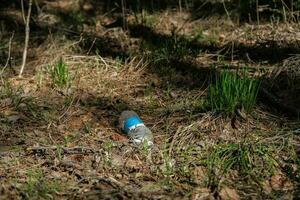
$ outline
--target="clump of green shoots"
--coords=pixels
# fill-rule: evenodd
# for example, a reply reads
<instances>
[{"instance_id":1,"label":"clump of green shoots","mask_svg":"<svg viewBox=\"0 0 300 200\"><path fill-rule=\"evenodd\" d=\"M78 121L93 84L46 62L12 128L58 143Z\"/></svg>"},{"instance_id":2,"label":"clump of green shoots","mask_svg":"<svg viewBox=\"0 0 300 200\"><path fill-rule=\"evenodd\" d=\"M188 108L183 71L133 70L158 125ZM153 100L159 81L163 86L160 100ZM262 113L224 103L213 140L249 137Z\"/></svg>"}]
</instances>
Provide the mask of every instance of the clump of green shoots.
<instances>
[{"instance_id":1,"label":"clump of green shoots","mask_svg":"<svg viewBox=\"0 0 300 200\"><path fill-rule=\"evenodd\" d=\"M213 111L220 113L224 113L226 115L231 115L238 109L243 109L247 112L250 112L254 106L256 102L258 91L259 91L260 81L256 79L252 79L246 76L246 70L243 71L240 77L237 72L233 73L227 70L223 70L218 74L216 74L211 83L209 88L209 92L208 96L209 104Z\"/></svg>"},{"instance_id":2,"label":"clump of green shoots","mask_svg":"<svg viewBox=\"0 0 300 200\"><path fill-rule=\"evenodd\" d=\"M247 142L240 142L242 143L224 144L220 144L215 147L209 155L206 160L206 164L209 170L208 177L209 183L207 184L211 186L216 184L217 180L221 179L221 177L225 175L231 170L237 170L239 174L246 175L253 175L262 177L266 177L270 176L274 173L277 162L272 155L272 147L271 147L260 142L253 143Z\"/></svg>"},{"instance_id":3,"label":"clump of green shoots","mask_svg":"<svg viewBox=\"0 0 300 200\"><path fill-rule=\"evenodd\" d=\"M69 86L70 77L69 76L69 72L67 66L61 57L58 62L50 68L50 73L52 81L52 83L54 86L61 87L61 88Z\"/></svg>"},{"instance_id":4,"label":"clump of green shoots","mask_svg":"<svg viewBox=\"0 0 300 200\"><path fill-rule=\"evenodd\" d=\"M154 37L155 41L153 44L143 43L141 47L141 51L144 52L144 56L145 56L156 65L164 66L169 65L170 65L175 61L183 61L189 56L198 54L196 53L198 52L194 50L189 46L189 42L188 39L182 36L177 35L175 32L172 32L172 36L171 37L166 39L164 38L158 39L160 38L155 38Z\"/></svg>"},{"instance_id":5,"label":"clump of green shoots","mask_svg":"<svg viewBox=\"0 0 300 200\"><path fill-rule=\"evenodd\" d=\"M0 80L3 83L0 83L0 100L10 99L12 100L12 104L14 107L18 107L22 100L22 98L21 94L23 93L23 89L21 87L15 88L14 88L9 81L0 79L2 80Z\"/></svg>"},{"instance_id":6,"label":"clump of green shoots","mask_svg":"<svg viewBox=\"0 0 300 200\"><path fill-rule=\"evenodd\" d=\"M37 171L29 170L27 174L28 179L26 183L27 184L24 184L22 188L21 188L24 193L25 197L25 199L54 199L55 194L60 190L59 186L56 182L52 181L48 181L44 178L44 174L39 170Z\"/></svg>"}]
</instances>

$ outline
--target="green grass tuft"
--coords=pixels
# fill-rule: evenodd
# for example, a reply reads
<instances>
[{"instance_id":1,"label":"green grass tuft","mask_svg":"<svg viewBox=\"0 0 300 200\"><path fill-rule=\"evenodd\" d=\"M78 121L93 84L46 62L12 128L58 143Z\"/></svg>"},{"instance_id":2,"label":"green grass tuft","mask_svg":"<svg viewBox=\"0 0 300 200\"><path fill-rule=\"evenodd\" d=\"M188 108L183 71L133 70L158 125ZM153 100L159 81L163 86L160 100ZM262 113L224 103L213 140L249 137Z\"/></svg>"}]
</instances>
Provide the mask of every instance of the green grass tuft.
<instances>
[{"instance_id":1,"label":"green grass tuft","mask_svg":"<svg viewBox=\"0 0 300 200\"><path fill-rule=\"evenodd\" d=\"M198 54L197 53L201 50L194 50L190 47L188 39L173 32L171 37L167 39L155 39L156 42L152 43L145 43L147 42L142 43L141 47L140 48L141 52L144 52L143 55L156 65L162 66L171 65L179 61L185 61L188 59L190 59L189 56L193 56Z\"/></svg>"},{"instance_id":2,"label":"green grass tuft","mask_svg":"<svg viewBox=\"0 0 300 200\"><path fill-rule=\"evenodd\" d=\"M27 180L26 184L23 185L22 190L24 192L26 200L27 199L54 199L54 195L59 191L59 186L57 183L48 181L44 178L44 174L39 170L36 171L30 170L27 173L28 180Z\"/></svg>"},{"instance_id":3,"label":"green grass tuft","mask_svg":"<svg viewBox=\"0 0 300 200\"><path fill-rule=\"evenodd\" d=\"M69 86L70 76L69 77L69 72L67 66L61 57L58 62L50 68L51 80L52 78L52 84L55 86L63 88Z\"/></svg>"},{"instance_id":4,"label":"green grass tuft","mask_svg":"<svg viewBox=\"0 0 300 200\"><path fill-rule=\"evenodd\" d=\"M243 143L231 144L223 144L217 145L209 155L206 160L206 164L209 170L208 178L209 182L208 185L215 185L217 180L218 180L223 176L227 174L231 170L237 170L239 174L244 175L249 175L261 177L267 177L271 176L274 172L277 164L276 160L272 157L272 147L259 142L256 143L244 142Z\"/></svg>"},{"instance_id":5,"label":"green grass tuft","mask_svg":"<svg viewBox=\"0 0 300 200\"><path fill-rule=\"evenodd\" d=\"M231 115L239 108L243 108L246 112L250 112L255 105L258 92L260 84L260 81L255 79L251 79L246 76L246 70L243 71L242 78L237 73L232 73L223 69L220 74L216 74L213 78L214 79L210 85L209 90L208 98L209 104L213 111L220 113L223 113L227 115Z\"/></svg>"}]
</instances>

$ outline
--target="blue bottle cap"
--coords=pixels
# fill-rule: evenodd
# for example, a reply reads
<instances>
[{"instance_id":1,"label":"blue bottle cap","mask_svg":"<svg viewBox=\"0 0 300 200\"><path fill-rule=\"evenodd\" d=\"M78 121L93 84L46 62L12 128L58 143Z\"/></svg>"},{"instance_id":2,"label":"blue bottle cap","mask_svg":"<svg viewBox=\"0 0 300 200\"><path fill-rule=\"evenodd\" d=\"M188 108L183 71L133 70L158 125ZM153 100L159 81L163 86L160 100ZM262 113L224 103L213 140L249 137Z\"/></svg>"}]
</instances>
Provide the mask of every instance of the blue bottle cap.
<instances>
[{"instance_id":1,"label":"blue bottle cap","mask_svg":"<svg viewBox=\"0 0 300 200\"><path fill-rule=\"evenodd\" d=\"M143 123L140 118L136 116L132 116L132 117L127 118L125 122L124 121L124 125L123 130L126 132L124 133L128 133L130 129L138 125L143 124Z\"/></svg>"}]
</instances>

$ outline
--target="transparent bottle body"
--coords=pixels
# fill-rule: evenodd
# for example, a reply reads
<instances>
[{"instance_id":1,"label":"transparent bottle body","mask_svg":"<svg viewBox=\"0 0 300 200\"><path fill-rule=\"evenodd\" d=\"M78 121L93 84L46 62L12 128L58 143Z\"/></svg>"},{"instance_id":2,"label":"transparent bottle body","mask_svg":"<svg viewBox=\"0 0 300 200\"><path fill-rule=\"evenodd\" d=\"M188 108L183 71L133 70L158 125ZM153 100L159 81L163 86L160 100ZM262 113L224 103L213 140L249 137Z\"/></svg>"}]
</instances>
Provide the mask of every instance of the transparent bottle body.
<instances>
[{"instance_id":1,"label":"transparent bottle body","mask_svg":"<svg viewBox=\"0 0 300 200\"><path fill-rule=\"evenodd\" d=\"M132 142L137 145L145 144L148 145L152 146L153 144L153 135L150 129L144 125L144 124L140 119L138 115L133 111L123 111L121 114L119 121L122 129L129 138L131 142ZM128 123L128 121L134 119L132 123Z\"/></svg>"}]
</instances>

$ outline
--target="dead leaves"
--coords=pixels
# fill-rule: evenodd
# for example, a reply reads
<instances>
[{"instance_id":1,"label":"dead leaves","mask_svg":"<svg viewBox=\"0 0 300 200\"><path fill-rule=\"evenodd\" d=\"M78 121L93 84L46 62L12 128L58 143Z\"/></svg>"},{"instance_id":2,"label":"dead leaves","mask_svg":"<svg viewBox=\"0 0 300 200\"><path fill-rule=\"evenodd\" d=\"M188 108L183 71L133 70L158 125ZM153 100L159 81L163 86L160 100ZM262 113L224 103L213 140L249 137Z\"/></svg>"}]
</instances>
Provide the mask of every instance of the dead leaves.
<instances>
[{"instance_id":1,"label":"dead leaves","mask_svg":"<svg viewBox=\"0 0 300 200\"><path fill-rule=\"evenodd\" d=\"M213 200L215 199L208 188L203 188L199 187L201 188L196 188L193 192L191 198L193 200Z\"/></svg>"},{"instance_id":2,"label":"dead leaves","mask_svg":"<svg viewBox=\"0 0 300 200\"><path fill-rule=\"evenodd\" d=\"M207 171L205 167L201 166L197 166L193 171L192 179L194 183L196 183L198 185L202 185L204 184L206 179L206 175Z\"/></svg>"},{"instance_id":3,"label":"dead leaves","mask_svg":"<svg viewBox=\"0 0 300 200\"><path fill-rule=\"evenodd\" d=\"M263 183L263 187L264 191L266 194L270 194L274 191L279 191L284 192L293 190L294 188L293 183L281 172L279 171L273 175L269 180L267 180Z\"/></svg>"},{"instance_id":4,"label":"dead leaves","mask_svg":"<svg viewBox=\"0 0 300 200\"><path fill-rule=\"evenodd\" d=\"M224 187L220 190L219 195L221 200L239 200L240 198L236 190L228 187Z\"/></svg>"},{"instance_id":5,"label":"dead leaves","mask_svg":"<svg viewBox=\"0 0 300 200\"><path fill-rule=\"evenodd\" d=\"M277 191L280 190L291 190L293 189L293 185L287 177L281 172L278 172L272 176L270 180L270 184L272 188L273 189Z\"/></svg>"}]
</instances>

